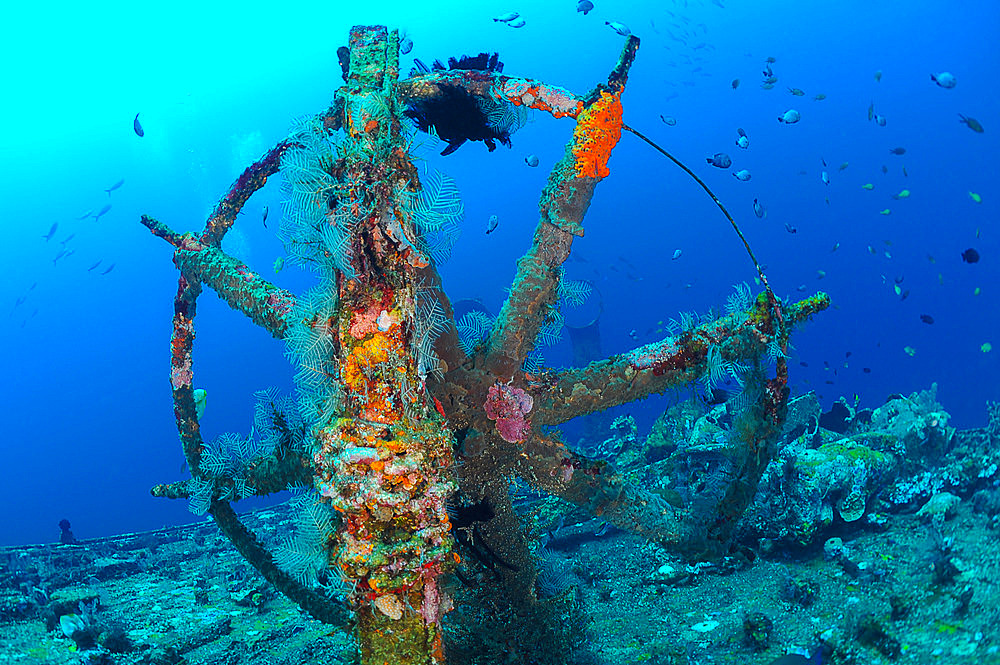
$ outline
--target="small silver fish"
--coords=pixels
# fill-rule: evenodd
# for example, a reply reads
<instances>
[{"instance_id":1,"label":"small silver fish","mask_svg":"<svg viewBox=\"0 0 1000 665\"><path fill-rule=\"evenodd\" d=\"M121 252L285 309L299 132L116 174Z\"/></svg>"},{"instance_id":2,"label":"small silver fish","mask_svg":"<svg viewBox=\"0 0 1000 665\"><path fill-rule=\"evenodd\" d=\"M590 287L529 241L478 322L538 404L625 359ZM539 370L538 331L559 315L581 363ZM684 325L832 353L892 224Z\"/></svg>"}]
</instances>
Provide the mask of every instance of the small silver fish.
<instances>
[{"instance_id":1,"label":"small silver fish","mask_svg":"<svg viewBox=\"0 0 1000 665\"><path fill-rule=\"evenodd\" d=\"M96 263L92 264L87 270L88 272L92 271L100 265L102 261L100 258Z\"/></svg>"},{"instance_id":2,"label":"small silver fish","mask_svg":"<svg viewBox=\"0 0 1000 665\"><path fill-rule=\"evenodd\" d=\"M133 126L134 131L137 136L142 137L144 136L144 131L139 121L139 113L137 113L134 119Z\"/></svg>"},{"instance_id":3,"label":"small silver fish","mask_svg":"<svg viewBox=\"0 0 1000 665\"><path fill-rule=\"evenodd\" d=\"M874 114L874 120L877 125L882 127L886 126L886 118L878 114Z\"/></svg>"},{"instance_id":4,"label":"small silver fish","mask_svg":"<svg viewBox=\"0 0 1000 665\"><path fill-rule=\"evenodd\" d=\"M731 158L725 153L720 152L715 154L711 157L706 158L706 162L718 168L729 168L732 164Z\"/></svg>"},{"instance_id":5,"label":"small silver fish","mask_svg":"<svg viewBox=\"0 0 1000 665\"><path fill-rule=\"evenodd\" d=\"M263 208L262 215L262 221L264 228L267 228L266 221L268 217L268 214L269 210L267 205L266 204Z\"/></svg>"},{"instance_id":6,"label":"small silver fish","mask_svg":"<svg viewBox=\"0 0 1000 665\"><path fill-rule=\"evenodd\" d=\"M827 171L822 171L821 174L821 178L822 182L826 185L829 185L830 181L829 175Z\"/></svg>"},{"instance_id":7,"label":"small silver fish","mask_svg":"<svg viewBox=\"0 0 1000 665\"><path fill-rule=\"evenodd\" d=\"M524 161L528 166L533 168L539 166L539 159L535 154L531 154L526 156Z\"/></svg>"},{"instance_id":8,"label":"small silver fish","mask_svg":"<svg viewBox=\"0 0 1000 665\"><path fill-rule=\"evenodd\" d=\"M578 2L576 11L581 12L586 16L590 11L594 9L594 4L588 0L579 0Z\"/></svg>"},{"instance_id":9,"label":"small silver fish","mask_svg":"<svg viewBox=\"0 0 1000 665\"><path fill-rule=\"evenodd\" d=\"M785 228L788 233L793 234L797 233L797 228L790 224L791 223L785 223Z\"/></svg>"},{"instance_id":10,"label":"small silver fish","mask_svg":"<svg viewBox=\"0 0 1000 665\"><path fill-rule=\"evenodd\" d=\"M401 39L399 47L400 54L405 55L411 52L413 48L413 41L408 37L404 35Z\"/></svg>"},{"instance_id":11,"label":"small silver fish","mask_svg":"<svg viewBox=\"0 0 1000 665\"><path fill-rule=\"evenodd\" d=\"M679 259L682 255L682 250L678 248L679 249L675 249L672 255L671 260L675 260Z\"/></svg>"},{"instance_id":12,"label":"small silver fish","mask_svg":"<svg viewBox=\"0 0 1000 665\"><path fill-rule=\"evenodd\" d=\"M507 25L513 28L520 28L526 26L526 22L523 18L519 18L514 20L507 23Z\"/></svg>"},{"instance_id":13,"label":"small silver fish","mask_svg":"<svg viewBox=\"0 0 1000 665\"><path fill-rule=\"evenodd\" d=\"M778 117L778 121L785 124L793 124L797 123L801 119L801 115L797 110L793 109L789 109L782 114Z\"/></svg>"},{"instance_id":14,"label":"small silver fish","mask_svg":"<svg viewBox=\"0 0 1000 665\"><path fill-rule=\"evenodd\" d=\"M486 230L486 234L488 235L495 231L498 226L499 222L498 216L494 214L489 217Z\"/></svg>"},{"instance_id":15,"label":"small silver fish","mask_svg":"<svg viewBox=\"0 0 1000 665\"><path fill-rule=\"evenodd\" d=\"M956 78L950 72L942 72L938 74L931 74L930 77L939 87L950 89L955 88L957 84Z\"/></svg>"},{"instance_id":16,"label":"small silver fish","mask_svg":"<svg viewBox=\"0 0 1000 665\"><path fill-rule=\"evenodd\" d=\"M80 220L82 220L91 217L93 214L93 210L91 209L87 211L87 212L80 216L75 219Z\"/></svg>"},{"instance_id":17,"label":"small silver fish","mask_svg":"<svg viewBox=\"0 0 1000 665\"><path fill-rule=\"evenodd\" d=\"M753 202L753 209L754 213L757 218L761 219L765 218L767 213L765 207L755 198Z\"/></svg>"},{"instance_id":18,"label":"small silver fish","mask_svg":"<svg viewBox=\"0 0 1000 665\"><path fill-rule=\"evenodd\" d=\"M53 236L54 236L56 232L58 227L58 223L53 223L48 233L41 236L46 240L46 242L50 241Z\"/></svg>"},{"instance_id":19,"label":"small silver fish","mask_svg":"<svg viewBox=\"0 0 1000 665\"><path fill-rule=\"evenodd\" d=\"M745 182L751 180L751 173L745 169L733 172L733 176L739 180Z\"/></svg>"},{"instance_id":20,"label":"small silver fish","mask_svg":"<svg viewBox=\"0 0 1000 665\"><path fill-rule=\"evenodd\" d=\"M614 21L606 21L605 24L615 31L618 35L628 37L631 33L630 29L624 24L620 22Z\"/></svg>"},{"instance_id":21,"label":"small silver fish","mask_svg":"<svg viewBox=\"0 0 1000 665\"><path fill-rule=\"evenodd\" d=\"M499 22L508 23L515 20L520 16L518 12L514 11L515 12L508 12L501 15L493 18L493 22Z\"/></svg>"},{"instance_id":22,"label":"small silver fish","mask_svg":"<svg viewBox=\"0 0 1000 665\"><path fill-rule=\"evenodd\" d=\"M667 116L660 114L660 118L666 125L670 126L674 126L677 124L677 120L672 116Z\"/></svg>"},{"instance_id":23,"label":"small silver fish","mask_svg":"<svg viewBox=\"0 0 1000 665\"><path fill-rule=\"evenodd\" d=\"M120 188L124 184L125 180L121 179L111 186L111 187L103 190L107 192L109 197L111 196L111 192L116 190Z\"/></svg>"},{"instance_id":24,"label":"small silver fish","mask_svg":"<svg viewBox=\"0 0 1000 665\"><path fill-rule=\"evenodd\" d=\"M738 128L738 137L736 141L736 145L742 149L747 149L749 145L749 139L746 133L742 128Z\"/></svg>"},{"instance_id":25,"label":"small silver fish","mask_svg":"<svg viewBox=\"0 0 1000 665\"><path fill-rule=\"evenodd\" d=\"M111 264L111 265L100 273L102 275L106 275L111 272L114 268L116 264Z\"/></svg>"}]
</instances>

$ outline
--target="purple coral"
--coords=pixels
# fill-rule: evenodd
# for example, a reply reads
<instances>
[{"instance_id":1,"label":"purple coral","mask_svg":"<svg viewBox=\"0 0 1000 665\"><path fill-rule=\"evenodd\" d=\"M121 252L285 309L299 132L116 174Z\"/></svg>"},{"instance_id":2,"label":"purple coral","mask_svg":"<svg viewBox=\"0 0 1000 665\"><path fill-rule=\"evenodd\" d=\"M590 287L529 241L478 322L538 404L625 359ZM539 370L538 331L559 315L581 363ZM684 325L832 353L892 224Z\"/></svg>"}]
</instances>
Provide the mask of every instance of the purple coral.
<instances>
[{"instance_id":1,"label":"purple coral","mask_svg":"<svg viewBox=\"0 0 1000 665\"><path fill-rule=\"evenodd\" d=\"M488 419L496 421L496 430L504 440L515 443L523 441L527 436L530 430L530 422L524 417L531 411L533 404L533 397L523 389L497 383L490 387L484 406Z\"/></svg>"}]
</instances>

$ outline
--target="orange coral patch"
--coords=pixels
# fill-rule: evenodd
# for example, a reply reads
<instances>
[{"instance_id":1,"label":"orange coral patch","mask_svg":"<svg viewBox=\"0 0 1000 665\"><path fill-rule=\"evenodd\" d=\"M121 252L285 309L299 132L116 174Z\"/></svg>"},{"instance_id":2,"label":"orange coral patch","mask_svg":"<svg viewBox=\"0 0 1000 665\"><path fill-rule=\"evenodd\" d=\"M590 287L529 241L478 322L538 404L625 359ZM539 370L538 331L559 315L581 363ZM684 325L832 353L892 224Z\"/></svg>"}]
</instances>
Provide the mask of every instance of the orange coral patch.
<instances>
[{"instance_id":1,"label":"orange coral patch","mask_svg":"<svg viewBox=\"0 0 1000 665\"><path fill-rule=\"evenodd\" d=\"M343 374L345 382L351 389L358 391L363 388L363 384L366 380L365 373L374 370L378 365L388 361L390 350L395 346L393 338L386 334L380 333L374 335L369 339L354 347L344 362Z\"/></svg>"},{"instance_id":2,"label":"orange coral patch","mask_svg":"<svg viewBox=\"0 0 1000 665\"><path fill-rule=\"evenodd\" d=\"M621 137L623 111L619 93L613 95L603 90L600 97L596 102L579 114L574 132L574 147L575 167L578 177L604 178L610 174L607 164L612 150Z\"/></svg>"}]
</instances>

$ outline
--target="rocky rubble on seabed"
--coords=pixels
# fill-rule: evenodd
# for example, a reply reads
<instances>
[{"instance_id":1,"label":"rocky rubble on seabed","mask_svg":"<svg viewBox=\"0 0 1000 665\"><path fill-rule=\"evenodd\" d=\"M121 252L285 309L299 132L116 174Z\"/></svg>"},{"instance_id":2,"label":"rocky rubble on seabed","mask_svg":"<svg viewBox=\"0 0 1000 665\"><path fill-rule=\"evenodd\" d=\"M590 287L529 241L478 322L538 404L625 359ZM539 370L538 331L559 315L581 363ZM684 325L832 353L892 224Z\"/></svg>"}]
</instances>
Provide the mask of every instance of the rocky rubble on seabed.
<instances>
[{"instance_id":1,"label":"rocky rubble on seabed","mask_svg":"<svg viewBox=\"0 0 1000 665\"><path fill-rule=\"evenodd\" d=\"M783 654L824 652L823 665L896 663L1000 664L1000 490L996 465L1000 454L1000 406L990 405L987 427L955 431L932 389L908 396L893 395L879 409L859 410L843 401L824 414L809 394L793 401L787 427L755 500L741 524L737 547L719 562L684 561L550 497L530 503L531 516L541 531L539 596L568 596L589 615L585 646L575 653L535 655L510 662L606 664L632 663L773 665ZM0 663L272 664L355 663L350 632L318 623L271 589L209 521L193 525L77 543L0 548ZM726 427L725 415L684 403L671 408L641 445L635 440L618 464L628 476L676 500L673 472L701 453L698 436L714 437ZM294 516L284 504L244 515L249 527L267 539L288 530ZM516 646L517 635L503 635L505 645Z\"/></svg>"},{"instance_id":2,"label":"rocky rubble on seabed","mask_svg":"<svg viewBox=\"0 0 1000 665\"><path fill-rule=\"evenodd\" d=\"M284 665L314 662L353 663L353 645L348 631L334 630L308 616L268 584L243 558L210 520L192 525L104 539L83 540L73 545L47 545L0 548L0 663L99 665L124 664L162 665L238 663ZM247 525L259 534L275 533L291 524L293 515L286 505L244 514Z\"/></svg>"}]
</instances>

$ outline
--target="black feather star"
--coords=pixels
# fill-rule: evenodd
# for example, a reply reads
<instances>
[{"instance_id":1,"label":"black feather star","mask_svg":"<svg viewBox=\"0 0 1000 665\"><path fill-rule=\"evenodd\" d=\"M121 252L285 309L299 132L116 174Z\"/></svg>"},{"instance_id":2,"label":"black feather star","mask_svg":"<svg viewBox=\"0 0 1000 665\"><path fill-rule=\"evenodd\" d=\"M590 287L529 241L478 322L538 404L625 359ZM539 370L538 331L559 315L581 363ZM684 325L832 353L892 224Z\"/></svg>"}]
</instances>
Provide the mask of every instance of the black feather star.
<instances>
[{"instance_id":1,"label":"black feather star","mask_svg":"<svg viewBox=\"0 0 1000 665\"><path fill-rule=\"evenodd\" d=\"M491 153L495 149L497 141L510 148L510 135L524 124L526 111L501 100L476 96L457 86L439 84L440 94L431 98L416 99L410 102L404 114L414 120L419 131L430 132L432 128L439 138L449 144L440 154L445 155L451 154L467 141L483 141ZM476 56L463 56L459 59L449 58L447 66L437 59L430 70L421 64L412 72L411 76L440 71L457 70L470 70L497 73L502 72L503 66L497 53L481 53Z\"/></svg>"}]
</instances>

